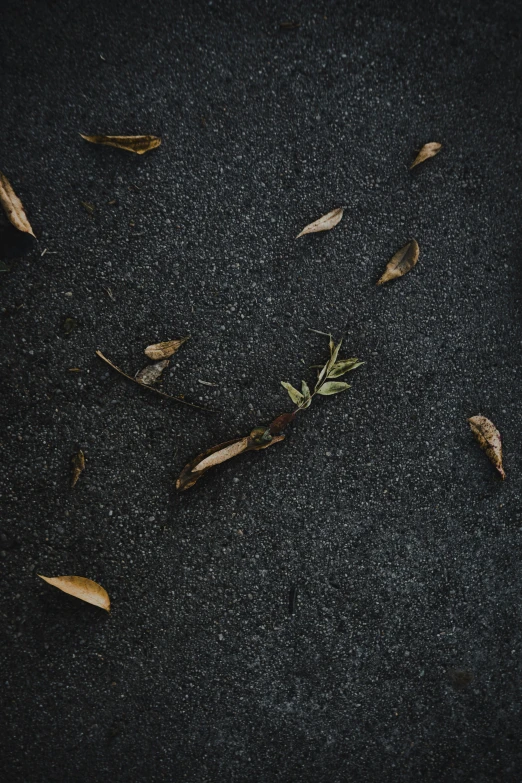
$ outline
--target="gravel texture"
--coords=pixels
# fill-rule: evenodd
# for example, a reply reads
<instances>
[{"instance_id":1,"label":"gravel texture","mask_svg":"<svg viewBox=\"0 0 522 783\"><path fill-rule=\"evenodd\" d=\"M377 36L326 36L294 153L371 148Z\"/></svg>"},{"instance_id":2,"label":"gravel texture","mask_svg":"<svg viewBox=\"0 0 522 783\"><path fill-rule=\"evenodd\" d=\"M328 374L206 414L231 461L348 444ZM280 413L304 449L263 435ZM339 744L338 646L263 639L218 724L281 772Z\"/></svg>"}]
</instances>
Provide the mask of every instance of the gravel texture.
<instances>
[{"instance_id":1,"label":"gravel texture","mask_svg":"<svg viewBox=\"0 0 522 783\"><path fill-rule=\"evenodd\" d=\"M0 767L5 783L290 783L520 781L522 773L520 563L522 537L521 342L522 9L516 2L348 3L3 1L0 40L1 71L0 163L25 205L39 244L20 259L5 245L1 296L2 386L1 653L5 717L0 737ZM365 359L346 394L316 401L275 448L243 456L209 473L192 489L178 494L173 485L183 466L202 449L241 434L292 407L279 381L298 383L325 354L326 339L309 328L344 336L347 355ZM211 415L146 392L118 376L94 355L98 348L132 375L146 365L147 344L192 334L166 370L162 389L220 410ZM112 597L111 615L54 590L35 574L79 574L100 581ZM466 418L481 413L492 419L503 435L507 480L502 482L473 439ZM163 145L143 157L83 142L78 133L158 133ZM420 262L408 275L379 289L375 284L392 254L413 236L420 243ZM331 232L294 239L304 225L343 204L344 220ZM443 143L441 154L410 172L417 149L430 140ZM72 491L70 457L80 446L86 454L86 470ZM68 337L62 327L67 316L79 323ZM279 22L294 20L301 26L282 30Z\"/></svg>"}]
</instances>

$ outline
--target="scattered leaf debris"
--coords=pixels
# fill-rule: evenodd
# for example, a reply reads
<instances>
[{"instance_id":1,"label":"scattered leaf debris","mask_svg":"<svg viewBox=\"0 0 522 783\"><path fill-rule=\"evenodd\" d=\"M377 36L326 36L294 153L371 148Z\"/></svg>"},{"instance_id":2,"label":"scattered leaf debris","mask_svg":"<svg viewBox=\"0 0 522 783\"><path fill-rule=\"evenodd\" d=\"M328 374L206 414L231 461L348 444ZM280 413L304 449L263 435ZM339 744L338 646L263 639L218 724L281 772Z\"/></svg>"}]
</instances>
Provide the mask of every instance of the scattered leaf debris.
<instances>
[{"instance_id":1,"label":"scattered leaf debris","mask_svg":"<svg viewBox=\"0 0 522 783\"><path fill-rule=\"evenodd\" d=\"M201 379L197 379L200 384L211 387L217 387L218 385L217 383L209 382Z\"/></svg>"},{"instance_id":2,"label":"scattered leaf debris","mask_svg":"<svg viewBox=\"0 0 522 783\"><path fill-rule=\"evenodd\" d=\"M103 355L101 351L97 350L96 355L105 362L113 369L128 380L165 398L173 400L179 403L190 407L208 412L215 412L213 409L193 403L176 396L171 395L153 386L145 384L136 378L129 375L122 370L109 359Z\"/></svg>"},{"instance_id":3,"label":"scattered leaf debris","mask_svg":"<svg viewBox=\"0 0 522 783\"><path fill-rule=\"evenodd\" d=\"M169 364L171 360L166 359L147 366L136 374L136 380L143 384L149 385L158 382L163 372Z\"/></svg>"},{"instance_id":4,"label":"scattered leaf debris","mask_svg":"<svg viewBox=\"0 0 522 783\"><path fill-rule=\"evenodd\" d=\"M419 255L419 246L416 240L414 238L396 252L387 265L385 271L381 277L377 282L377 285L381 285L386 282L401 277L411 270L416 265Z\"/></svg>"},{"instance_id":5,"label":"scattered leaf debris","mask_svg":"<svg viewBox=\"0 0 522 783\"><path fill-rule=\"evenodd\" d=\"M22 232L27 233L36 238L25 212L23 205L21 201L14 191L7 177L0 171L0 202L10 223L18 230Z\"/></svg>"},{"instance_id":6,"label":"scattered leaf debris","mask_svg":"<svg viewBox=\"0 0 522 783\"><path fill-rule=\"evenodd\" d=\"M299 29L300 25L300 22L296 21L292 21L288 20L290 21L282 21L279 25L280 29L285 30L294 30Z\"/></svg>"},{"instance_id":7,"label":"scattered leaf debris","mask_svg":"<svg viewBox=\"0 0 522 783\"><path fill-rule=\"evenodd\" d=\"M249 436L234 439L215 446L200 454L185 466L176 483L177 490L184 490L192 487L207 470L244 452L264 449L284 439L282 432L295 418L297 413L309 407L315 394L332 395L343 391L350 386L343 382L335 382L328 379L339 377L364 363L356 359L337 360L342 343L342 339L336 346L331 335L327 335L329 339L330 357L318 374L316 383L312 393L306 381L302 381L300 392L288 382L282 382L292 401L297 406L294 411L282 414L272 421L268 427L260 426L253 429Z\"/></svg>"},{"instance_id":8,"label":"scattered leaf debris","mask_svg":"<svg viewBox=\"0 0 522 783\"><path fill-rule=\"evenodd\" d=\"M149 151L158 147L161 143L161 138L153 135L140 135L130 136L108 135L88 135L80 134L82 138L91 143L102 145L111 146L141 155Z\"/></svg>"},{"instance_id":9,"label":"scattered leaf debris","mask_svg":"<svg viewBox=\"0 0 522 783\"><path fill-rule=\"evenodd\" d=\"M330 230L340 222L343 216L344 207L340 207L324 215L316 221L309 224L295 237L298 238L306 234L320 232Z\"/></svg>"},{"instance_id":10,"label":"scattered leaf debris","mask_svg":"<svg viewBox=\"0 0 522 783\"><path fill-rule=\"evenodd\" d=\"M157 360L169 358L178 351L181 346L191 337L187 336L177 340L171 340L149 345L144 352L147 357L153 360Z\"/></svg>"},{"instance_id":11,"label":"scattered leaf debris","mask_svg":"<svg viewBox=\"0 0 522 783\"><path fill-rule=\"evenodd\" d=\"M410 168L411 169L428 159L437 155L440 150L442 146L439 142L431 142L424 145L420 150Z\"/></svg>"},{"instance_id":12,"label":"scattered leaf debris","mask_svg":"<svg viewBox=\"0 0 522 783\"><path fill-rule=\"evenodd\" d=\"M68 336L77 328L78 324L75 318L70 317L66 317L63 323L62 327L64 334Z\"/></svg>"},{"instance_id":13,"label":"scattered leaf debris","mask_svg":"<svg viewBox=\"0 0 522 783\"><path fill-rule=\"evenodd\" d=\"M80 203L84 208L89 215L93 216L95 211L95 207L92 203L85 201L81 201Z\"/></svg>"},{"instance_id":14,"label":"scattered leaf debris","mask_svg":"<svg viewBox=\"0 0 522 783\"><path fill-rule=\"evenodd\" d=\"M110 599L108 594L102 586L91 580L83 577L75 576L70 576L48 577L38 574L39 577L51 585L66 593L86 602L110 612Z\"/></svg>"},{"instance_id":15,"label":"scattered leaf debris","mask_svg":"<svg viewBox=\"0 0 522 783\"><path fill-rule=\"evenodd\" d=\"M468 419L472 431L480 446L485 452L503 479L504 480L506 476L502 462L502 448L501 435L493 423L488 418L478 415Z\"/></svg>"},{"instance_id":16,"label":"scattered leaf debris","mask_svg":"<svg viewBox=\"0 0 522 783\"><path fill-rule=\"evenodd\" d=\"M85 468L85 457L83 451L80 449L77 453L72 456L71 460L73 468L71 484L71 488L75 486L81 474Z\"/></svg>"}]
</instances>

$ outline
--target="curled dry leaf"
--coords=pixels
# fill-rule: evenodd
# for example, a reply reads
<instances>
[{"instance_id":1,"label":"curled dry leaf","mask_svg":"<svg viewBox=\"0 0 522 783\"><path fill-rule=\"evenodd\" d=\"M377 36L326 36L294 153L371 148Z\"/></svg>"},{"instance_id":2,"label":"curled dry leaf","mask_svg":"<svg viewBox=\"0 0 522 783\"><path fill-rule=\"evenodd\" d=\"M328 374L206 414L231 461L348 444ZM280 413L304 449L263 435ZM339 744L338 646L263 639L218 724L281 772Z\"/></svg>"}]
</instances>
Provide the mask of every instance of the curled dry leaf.
<instances>
[{"instance_id":1,"label":"curled dry leaf","mask_svg":"<svg viewBox=\"0 0 522 783\"><path fill-rule=\"evenodd\" d=\"M72 456L71 461L73 466L73 470L71 483L71 487L75 486L79 478L85 467L85 457L83 451L80 449L76 454Z\"/></svg>"},{"instance_id":2,"label":"curled dry leaf","mask_svg":"<svg viewBox=\"0 0 522 783\"><path fill-rule=\"evenodd\" d=\"M176 483L176 489L185 490L193 486L204 473L209 469L247 451L257 451L267 448L284 439L283 435L272 435L269 428L259 427L253 430L249 436L238 438L222 443L203 452L185 466Z\"/></svg>"},{"instance_id":3,"label":"curled dry leaf","mask_svg":"<svg viewBox=\"0 0 522 783\"><path fill-rule=\"evenodd\" d=\"M384 273L378 281L376 285L380 285L393 279L403 276L413 268L417 262L420 250L417 242L414 238L398 251L394 255L387 265Z\"/></svg>"},{"instance_id":4,"label":"curled dry leaf","mask_svg":"<svg viewBox=\"0 0 522 783\"><path fill-rule=\"evenodd\" d=\"M110 599L108 594L105 589L95 582L87 578L76 576L61 576L52 578L37 574L40 578L64 592L103 609L110 612Z\"/></svg>"},{"instance_id":5,"label":"curled dry leaf","mask_svg":"<svg viewBox=\"0 0 522 783\"><path fill-rule=\"evenodd\" d=\"M14 191L7 177L0 171L0 202L10 223L19 231L30 234L31 236L35 237L34 233L25 213L22 203Z\"/></svg>"},{"instance_id":6,"label":"curled dry leaf","mask_svg":"<svg viewBox=\"0 0 522 783\"><path fill-rule=\"evenodd\" d=\"M468 419L472 431L480 446L485 452L503 479L505 479L505 473L502 463L502 446L500 433L495 426L490 420L483 416L478 415Z\"/></svg>"},{"instance_id":7,"label":"curled dry leaf","mask_svg":"<svg viewBox=\"0 0 522 783\"><path fill-rule=\"evenodd\" d=\"M439 142L432 142L424 145L420 150L417 156L414 161L410 167L411 169L428 159L437 155L440 150L442 146Z\"/></svg>"},{"instance_id":8,"label":"curled dry leaf","mask_svg":"<svg viewBox=\"0 0 522 783\"><path fill-rule=\"evenodd\" d=\"M170 360L166 359L161 361L160 361L146 367L136 374L136 380L141 383L146 385L150 385L157 382L160 378L163 372L170 362Z\"/></svg>"},{"instance_id":9,"label":"curled dry leaf","mask_svg":"<svg viewBox=\"0 0 522 783\"><path fill-rule=\"evenodd\" d=\"M334 227L341 221L345 207L334 209L334 210L326 214L314 222L308 225L295 237L298 238L306 234L320 232L332 229Z\"/></svg>"},{"instance_id":10,"label":"curled dry leaf","mask_svg":"<svg viewBox=\"0 0 522 783\"><path fill-rule=\"evenodd\" d=\"M116 135L88 135L80 134L82 138L91 143L115 147L121 149L133 152L140 155L148 151L158 147L161 143L161 138L153 135L120 136Z\"/></svg>"},{"instance_id":11,"label":"curled dry leaf","mask_svg":"<svg viewBox=\"0 0 522 783\"><path fill-rule=\"evenodd\" d=\"M153 360L167 359L177 352L182 345L189 339L189 336L176 340L166 341L150 345L146 348L144 352L147 357Z\"/></svg>"}]
</instances>

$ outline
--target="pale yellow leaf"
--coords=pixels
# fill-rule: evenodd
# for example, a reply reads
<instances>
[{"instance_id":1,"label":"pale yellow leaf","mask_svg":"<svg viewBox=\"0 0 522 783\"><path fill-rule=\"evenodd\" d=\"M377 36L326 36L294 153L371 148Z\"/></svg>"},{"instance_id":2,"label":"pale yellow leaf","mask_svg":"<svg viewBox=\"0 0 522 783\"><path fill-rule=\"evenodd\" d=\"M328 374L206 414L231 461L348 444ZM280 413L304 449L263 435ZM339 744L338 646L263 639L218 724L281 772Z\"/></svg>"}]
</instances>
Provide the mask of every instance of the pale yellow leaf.
<instances>
[{"instance_id":1,"label":"pale yellow leaf","mask_svg":"<svg viewBox=\"0 0 522 783\"><path fill-rule=\"evenodd\" d=\"M341 221L345 207L334 209L334 210L326 214L314 222L308 225L300 232L296 238L298 238L306 234L330 230L334 227Z\"/></svg>"},{"instance_id":2,"label":"pale yellow leaf","mask_svg":"<svg viewBox=\"0 0 522 783\"><path fill-rule=\"evenodd\" d=\"M35 237L34 233L25 213L22 203L14 191L7 177L0 171L0 202L9 220L15 228L22 232L27 233Z\"/></svg>"},{"instance_id":3,"label":"pale yellow leaf","mask_svg":"<svg viewBox=\"0 0 522 783\"><path fill-rule=\"evenodd\" d=\"M420 150L410 168L411 169L428 159L437 155L440 150L442 146L439 142L432 142L424 145Z\"/></svg>"},{"instance_id":4,"label":"pale yellow leaf","mask_svg":"<svg viewBox=\"0 0 522 783\"><path fill-rule=\"evenodd\" d=\"M95 582L87 578L76 576L61 576L52 578L37 574L40 578L64 592L103 609L110 612L110 599L105 589Z\"/></svg>"},{"instance_id":5,"label":"pale yellow leaf","mask_svg":"<svg viewBox=\"0 0 522 783\"><path fill-rule=\"evenodd\" d=\"M158 147L161 143L161 138L151 135L120 136L118 135L88 135L80 134L82 138L91 143L102 145L111 146L141 155L148 151Z\"/></svg>"},{"instance_id":6,"label":"pale yellow leaf","mask_svg":"<svg viewBox=\"0 0 522 783\"><path fill-rule=\"evenodd\" d=\"M189 336L176 340L171 340L149 345L144 352L147 357L153 360L167 359L177 352L181 346L189 339Z\"/></svg>"},{"instance_id":7,"label":"pale yellow leaf","mask_svg":"<svg viewBox=\"0 0 522 783\"><path fill-rule=\"evenodd\" d=\"M468 419L472 431L480 446L485 452L503 479L506 477L502 462L502 446L500 433L492 422L484 416L478 415Z\"/></svg>"}]
</instances>

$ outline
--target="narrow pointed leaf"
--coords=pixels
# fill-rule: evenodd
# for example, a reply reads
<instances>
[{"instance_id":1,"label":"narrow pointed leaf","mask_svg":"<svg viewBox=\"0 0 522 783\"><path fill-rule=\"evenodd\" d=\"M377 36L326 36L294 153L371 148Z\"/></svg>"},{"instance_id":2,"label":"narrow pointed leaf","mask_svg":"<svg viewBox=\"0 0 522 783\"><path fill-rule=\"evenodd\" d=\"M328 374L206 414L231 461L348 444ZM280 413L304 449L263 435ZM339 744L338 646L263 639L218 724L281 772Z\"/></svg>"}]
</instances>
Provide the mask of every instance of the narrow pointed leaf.
<instances>
[{"instance_id":1,"label":"narrow pointed leaf","mask_svg":"<svg viewBox=\"0 0 522 783\"><path fill-rule=\"evenodd\" d=\"M306 234L320 232L329 230L336 226L341 220L343 215L344 207L341 207L333 210L312 223L307 225L298 235L296 239Z\"/></svg>"},{"instance_id":2,"label":"narrow pointed leaf","mask_svg":"<svg viewBox=\"0 0 522 783\"><path fill-rule=\"evenodd\" d=\"M80 134L82 138L91 143L102 145L111 146L141 155L148 151L158 147L161 143L161 138L153 135L120 136L116 135L88 135Z\"/></svg>"},{"instance_id":3,"label":"narrow pointed leaf","mask_svg":"<svg viewBox=\"0 0 522 783\"><path fill-rule=\"evenodd\" d=\"M420 250L417 242L414 238L398 251L394 255L387 265L384 273L378 281L376 285L380 285L393 279L403 276L413 268L417 262Z\"/></svg>"},{"instance_id":4,"label":"narrow pointed leaf","mask_svg":"<svg viewBox=\"0 0 522 783\"><path fill-rule=\"evenodd\" d=\"M328 396L336 394L344 391L350 388L350 385L344 382L332 382L328 381L322 385L319 389L317 393L324 396Z\"/></svg>"},{"instance_id":5,"label":"narrow pointed leaf","mask_svg":"<svg viewBox=\"0 0 522 783\"><path fill-rule=\"evenodd\" d=\"M87 578L76 576L62 576L51 578L38 574L38 576L51 585L66 593L78 598L83 601L99 607L109 612L110 610L110 599L105 589L95 582Z\"/></svg>"},{"instance_id":6,"label":"narrow pointed leaf","mask_svg":"<svg viewBox=\"0 0 522 783\"><path fill-rule=\"evenodd\" d=\"M490 420L483 416L478 415L468 419L472 431L480 446L485 452L503 479L506 477L502 462L502 447L501 436L494 424Z\"/></svg>"},{"instance_id":7,"label":"narrow pointed leaf","mask_svg":"<svg viewBox=\"0 0 522 783\"><path fill-rule=\"evenodd\" d=\"M146 385L150 385L157 382L160 378L163 372L169 364L171 360L165 359L155 363L146 367L136 374L136 379L138 382Z\"/></svg>"},{"instance_id":8,"label":"narrow pointed leaf","mask_svg":"<svg viewBox=\"0 0 522 783\"><path fill-rule=\"evenodd\" d=\"M147 357L155 361L169 358L178 351L181 346L189 339L189 336L176 340L166 341L150 345L146 348L144 352Z\"/></svg>"},{"instance_id":9,"label":"narrow pointed leaf","mask_svg":"<svg viewBox=\"0 0 522 783\"><path fill-rule=\"evenodd\" d=\"M7 177L0 171L0 202L10 223L17 229L22 232L27 233L34 237L34 233L25 213L23 205L21 201L14 191Z\"/></svg>"},{"instance_id":10,"label":"narrow pointed leaf","mask_svg":"<svg viewBox=\"0 0 522 783\"><path fill-rule=\"evenodd\" d=\"M310 398L311 395L310 390L306 381L302 380L302 388L301 392L305 400Z\"/></svg>"},{"instance_id":11,"label":"narrow pointed leaf","mask_svg":"<svg viewBox=\"0 0 522 783\"><path fill-rule=\"evenodd\" d=\"M351 358L336 362L334 366L330 370L328 374L328 378L336 378L340 377L346 373L355 369L365 363L355 358Z\"/></svg>"},{"instance_id":12,"label":"narrow pointed leaf","mask_svg":"<svg viewBox=\"0 0 522 783\"><path fill-rule=\"evenodd\" d=\"M71 487L75 486L79 478L85 467L85 457L83 451L80 449L71 459L73 467L73 471L71 483Z\"/></svg>"},{"instance_id":13,"label":"narrow pointed leaf","mask_svg":"<svg viewBox=\"0 0 522 783\"><path fill-rule=\"evenodd\" d=\"M342 345L342 339L331 351L331 355L330 359L327 364L327 372L329 373L330 369L334 366L337 361L338 356L340 349Z\"/></svg>"},{"instance_id":14,"label":"narrow pointed leaf","mask_svg":"<svg viewBox=\"0 0 522 783\"><path fill-rule=\"evenodd\" d=\"M442 146L439 142L432 142L424 145L420 150L410 168L411 169L428 159L437 155L440 150Z\"/></svg>"},{"instance_id":15,"label":"narrow pointed leaf","mask_svg":"<svg viewBox=\"0 0 522 783\"><path fill-rule=\"evenodd\" d=\"M265 442L260 438L256 428L249 436L238 438L222 443L203 452L185 466L176 483L176 488L181 491L192 487L207 470L245 452L262 450L284 439L284 435L275 435ZM267 428L262 428L264 434Z\"/></svg>"},{"instance_id":16,"label":"narrow pointed leaf","mask_svg":"<svg viewBox=\"0 0 522 783\"><path fill-rule=\"evenodd\" d=\"M300 405L304 399L303 395L296 389L290 383L281 381L281 384L287 391L291 399L296 405Z\"/></svg>"}]
</instances>

